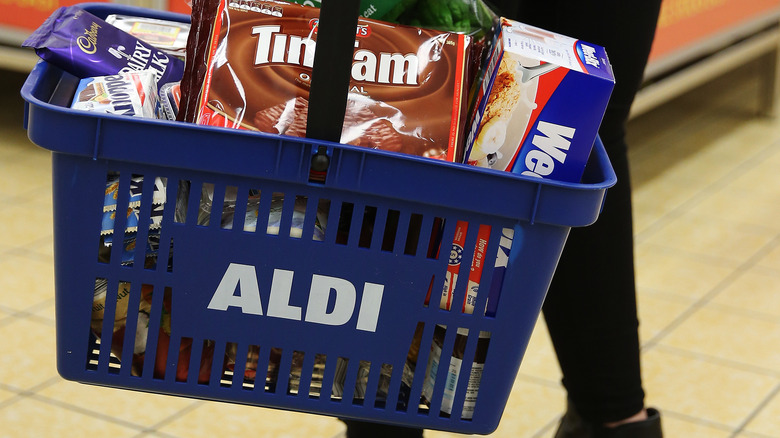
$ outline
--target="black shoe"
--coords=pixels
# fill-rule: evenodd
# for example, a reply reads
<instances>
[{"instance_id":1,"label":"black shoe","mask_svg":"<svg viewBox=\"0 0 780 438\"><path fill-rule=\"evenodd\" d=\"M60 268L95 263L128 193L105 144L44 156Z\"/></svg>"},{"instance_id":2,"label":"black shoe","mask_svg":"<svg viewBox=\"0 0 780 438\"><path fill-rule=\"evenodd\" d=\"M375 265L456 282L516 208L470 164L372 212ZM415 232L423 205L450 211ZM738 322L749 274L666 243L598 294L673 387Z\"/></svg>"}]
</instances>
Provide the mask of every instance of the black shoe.
<instances>
[{"instance_id":1,"label":"black shoe","mask_svg":"<svg viewBox=\"0 0 780 438\"><path fill-rule=\"evenodd\" d=\"M347 425L346 438L423 438L423 429L411 428L352 420L340 419Z\"/></svg>"},{"instance_id":2,"label":"black shoe","mask_svg":"<svg viewBox=\"0 0 780 438\"><path fill-rule=\"evenodd\" d=\"M647 408L647 412L648 418L642 421L627 423L621 425L613 428L609 428L599 424L593 424L588 422L581 417L570 402L567 407L567 411L563 417L554 438L663 438L660 415L659 411L653 408Z\"/></svg>"}]
</instances>

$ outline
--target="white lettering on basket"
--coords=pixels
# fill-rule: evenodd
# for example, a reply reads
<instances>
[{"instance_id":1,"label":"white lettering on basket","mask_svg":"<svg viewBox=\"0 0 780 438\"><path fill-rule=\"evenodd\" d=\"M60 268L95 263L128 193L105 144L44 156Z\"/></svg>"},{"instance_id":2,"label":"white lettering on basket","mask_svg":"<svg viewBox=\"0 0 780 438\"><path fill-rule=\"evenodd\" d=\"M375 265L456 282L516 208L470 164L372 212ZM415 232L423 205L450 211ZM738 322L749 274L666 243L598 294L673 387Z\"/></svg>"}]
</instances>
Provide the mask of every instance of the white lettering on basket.
<instances>
[{"instance_id":1,"label":"white lettering on basket","mask_svg":"<svg viewBox=\"0 0 780 438\"><path fill-rule=\"evenodd\" d=\"M312 275L308 301L304 318L302 308L290 304L294 271L275 269L271 283L266 316L294 320L300 320L318 324L338 326L344 325L350 321L356 308L357 294L355 286L347 279L316 274ZM212 310L226 311L230 307L239 307L244 314L263 315L263 308L255 266L235 263L229 264L207 307ZM366 282L364 286L357 319L356 328L363 331L376 332L384 289L384 285ZM331 302L332 308L328 309Z\"/></svg>"}]
</instances>

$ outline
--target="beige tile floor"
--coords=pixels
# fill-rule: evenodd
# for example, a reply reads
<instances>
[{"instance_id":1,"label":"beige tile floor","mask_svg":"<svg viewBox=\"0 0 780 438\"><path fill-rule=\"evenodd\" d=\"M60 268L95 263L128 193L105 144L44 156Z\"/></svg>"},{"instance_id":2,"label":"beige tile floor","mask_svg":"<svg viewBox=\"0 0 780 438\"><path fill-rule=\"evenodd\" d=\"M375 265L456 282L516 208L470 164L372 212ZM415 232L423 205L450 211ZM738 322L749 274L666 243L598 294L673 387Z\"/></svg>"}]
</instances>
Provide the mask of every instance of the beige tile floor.
<instances>
[{"instance_id":1,"label":"beige tile floor","mask_svg":"<svg viewBox=\"0 0 780 438\"><path fill-rule=\"evenodd\" d=\"M631 122L630 135L635 195L638 289L647 402L663 409L666 436L688 438L738 437L755 438L780 437L780 119L756 117L758 85L754 66L746 66ZM324 417L101 388L67 382L58 377L54 365L54 321L52 227L49 153L30 144L21 128L22 104L18 94L24 76L2 71L0 97L0 273L0 437L66 436L169 437L262 436L267 437L339 437L344 429L338 421ZM565 394L559 383L560 374L542 322L532 339L500 427L492 437L550 437L563 410ZM456 435L432 432L426 436L440 438Z\"/></svg>"}]
</instances>

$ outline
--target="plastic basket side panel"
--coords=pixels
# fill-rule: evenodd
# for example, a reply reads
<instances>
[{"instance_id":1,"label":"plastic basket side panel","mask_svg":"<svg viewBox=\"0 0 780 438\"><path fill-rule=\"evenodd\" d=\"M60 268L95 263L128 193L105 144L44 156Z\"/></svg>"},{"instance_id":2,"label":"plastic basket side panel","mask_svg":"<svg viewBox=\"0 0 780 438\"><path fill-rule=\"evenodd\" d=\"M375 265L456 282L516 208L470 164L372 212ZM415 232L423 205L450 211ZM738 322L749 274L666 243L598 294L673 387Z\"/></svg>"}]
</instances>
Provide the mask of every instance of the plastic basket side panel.
<instances>
[{"instance_id":1,"label":"plastic basket side panel","mask_svg":"<svg viewBox=\"0 0 780 438\"><path fill-rule=\"evenodd\" d=\"M57 365L60 374L67 379L80 380L84 378L95 278L94 266L97 261L97 252L100 229L101 210L105 186L106 171L103 163L63 154L53 153L53 198L54 232L55 286L57 337Z\"/></svg>"},{"instance_id":2,"label":"plastic basket side panel","mask_svg":"<svg viewBox=\"0 0 780 438\"><path fill-rule=\"evenodd\" d=\"M474 416L475 422L489 422L498 411L499 419L504 409L512 388L511 384L519 369L533 330L537 322L540 311L570 229L567 227L538 224L532 225L521 221L514 227L507 268L501 281L501 274L495 278L501 283L500 294L492 304L488 302L488 313L495 315L495 324L482 377L482 387L487 390L484 395L480 389L479 397L488 397L490 401L488 406L477 404ZM496 298L496 293L491 289L491 296ZM505 251L507 247L503 246L499 251ZM489 418L481 417L486 414Z\"/></svg>"},{"instance_id":3,"label":"plastic basket side panel","mask_svg":"<svg viewBox=\"0 0 780 438\"><path fill-rule=\"evenodd\" d=\"M55 211L60 211L55 231L59 368L64 377L89 383L437 429L487 434L497 426L539 310L569 228L515 223L482 214L385 199L305 185L118 162L102 162L55 153ZM416 377L403 409L395 406L402 396L397 392L412 337L419 322L426 326L418 368L428 359L435 324L448 326L439 373L446 373L457 327L471 332L467 353L474 355L476 333L488 331L492 336L473 421L439 415L446 383L439 378L433 386L434 401L429 412L418 414L416 400L425 384L425 377ZM112 248L110 264L96 262L107 172L120 174L117 209L123 212L131 197L122 187L139 178L165 177L167 198L162 214L157 266L152 269L124 257L123 250ZM471 260L477 249L477 224L493 228L487 252L498 253L508 229L513 231L500 298L492 299L484 286L475 301L477 309L495 307L495 315L465 314L459 310L467 295L466 268L453 290L453 310L443 311L437 304L444 286L457 221L470 223L462 247L462 260ZM142 369L115 363L118 352L106 337L97 348L88 339L96 278L109 280L105 303L119 299L125 281L132 301L125 316L129 333L141 326L133 318L144 284L154 288L145 362ZM256 371L261 376L276 359L279 375L276 389L248 386L243 378L224 373L230 349L240 352L233 371L241 374L251 367L245 353L257 346ZM341 372L333 368L344 359L343 396L352 398L364 370L370 387L389 377L392 406L374 407L385 400L369 389L359 403L332 399L331 389ZM315 221L311 216L294 226L292 208L300 198L311 209L327 199L330 213L324 234L314 239ZM301 362L309 369L320 356L327 358L320 383L311 375L287 373ZM231 198L236 214L227 228L219 207ZM461 379L456 389L454 414L461 412L467 379ZM321 383L320 396L289 396L290 388L309 389ZM142 220L156 209L145 205L152 196L146 187L140 211ZM249 199L258 194L255 229L247 230L253 206ZM374 234L368 238L362 235L367 223L366 212L372 212ZM118 219L112 228L115 235L131 225L129 219ZM429 245L435 236L440 240L439 256L430 257ZM125 332L123 350L127 358L134 336ZM392 374L383 378L377 368L382 363L392 367ZM487 265L484 278L492 277L500 269ZM202 214L204 198L217 210ZM119 306L106 312L105 318L118 318ZM342 216L350 218L352 229L341 229ZM87 362L90 347L95 349L94 367ZM267 217L275 205L281 209L274 219ZM386 229L393 216L397 223L391 234ZM184 199L188 204L185 214L177 210ZM102 322L103 332L111 331L111 322ZM198 366L206 357L211 362L205 369ZM447 224L441 230L435 226L437 219ZM189 189L182 197L178 191L183 185ZM302 222L302 234L292 236ZM170 327L164 330L166 310ZM281 358L272 358L276 348Z\"/></svg>"},{"instance_id":4,"label":"plastic basket side panel","mask_svg":"<svg viewBox=\"0 0 780 438\"><path fill-rule=\"evenodd\" d=\"M416 413L421 379L416 380L417 394L406 400L397 392L417 323L424 323L430 334L436 324L468 328L475 334L494 321L456 312L443 312L436 306L448 264L448 242L438 257L429 257L430 240L451 241L454 225L446 227L445 236L437 236L437 219L452 224L461 219L474 224L466 241L465 258L473 255L478 224L488 224L499 230L508 223L484 215L378 198L312 186L122 162L106 161L55 154L55 208L73 213L57 220L57 303L61 373L69 379L110 386L441 429L480 431L486 426L476 422ZM123 211L141 195L140 222L158 211L146 182L162 176L167 184L165 205L161 207L157 264L151 268L140 263L139 244L154 232L137 228L135 255L125 256L126 249L111 247L111 263L98 263L97 252L107 175L118 174L117 211ZM143 326L134 314L148 286L152 294L145 362L136 368L132 333ZM98 346L88 338L94 308L93 293L98 278L109 282L104 300L96 305L107 308L100 326L115 339L104 336ZM263 376L275 359L279 374L276 388L259 386L240 377L248 370ZM325 199L331 204L324 236L313 237L317 221L310 215ZM313 368L318 357L327 358L321 382L310 375L288 374L292 367ZM109 228L117 240L133 223L119 215ZM304 218L292 226L297 214L291 210L300 199L309 207ZM341 390L349 400L332 399L332 389L341 377ZM127 188L143 177L143 194L127 193ZM377 385L389 377L390 393L379 396ZM220 207L232 203L233 218L226 222ZM455 303L465 300L465 280L455 293ZM123 311L116 303L128 293L131 298ZM226 374L230 350L238 360ZM291 396L290 389L310 392L310 396ZM203 200L210 202L215 211L203 213ZM342 216L350 218L352 228L342 229ZM434 291L429 307L423 303L431 287ZM282 209L273 219L267 216L276 205ZM247 350L255 356L256 366L247 360ZM117 332L113 319L126 321ZM358 403L350 400L364 386ZM184 200L189 204L182 214L178 209ZM346 378L337 370L342 359ZM363 234L372 225L375 230L370 237ZM310 390L321 384L319 397ZM253 229L248 222L253 213L256 217ZM443 392L442 382L437 384L436 394ZM430 338L420 348L430 349ZM441 353L450 356L451 345Z\"/></svg>"},{"instance_id":5,"label":"plastic basket side panel","mask_svg":"<svg viewBox=\"0 0 780 438\"><path fill-rule=\"evenodd\" d=\"M96 138L99 142L99 118L87 118L78 112L66 112L59 108L39 105L43 102L69 106L77 81L74 77L40 61L33 70L26 86L40 74L41 82L35 84L35 89L31 84L26 99L35 98L40 100L27 105L26 121L28 136L33 143L47 149L54 151L59 151L87 156L92 156L95 149Z\"/></svg>"}]
</instances>

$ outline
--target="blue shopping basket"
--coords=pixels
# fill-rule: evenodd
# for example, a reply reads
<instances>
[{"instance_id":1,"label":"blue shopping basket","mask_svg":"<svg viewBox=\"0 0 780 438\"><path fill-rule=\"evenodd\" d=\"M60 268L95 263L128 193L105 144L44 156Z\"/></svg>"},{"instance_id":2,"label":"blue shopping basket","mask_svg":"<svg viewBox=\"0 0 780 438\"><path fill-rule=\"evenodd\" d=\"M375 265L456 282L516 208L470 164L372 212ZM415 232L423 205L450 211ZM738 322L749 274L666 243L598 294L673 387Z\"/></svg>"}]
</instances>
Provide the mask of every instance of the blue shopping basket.
<instances>
[{"instance_id":1,"label":"blue shopping basket","mask_svg":"<svg viewBox=\"0 0 780 438\"><path fill-rule=\"evenodd\" d=\"M329 142L162 121L92 113L68 109L78 79L50 64L38 62L23 87L26 129L33 143L52 151L57 353L57 368L65 379L106 386L283 409L421 428L487 434L497 427L570 228L590 225L597 220L606 191L617 181L599 139L581 183L564 183ZM126 13L171 19L170 14L111 5L91 8L93 14ZM329 163L324 179L311 179L312 157L326 152ZM477 254L485 257L475 293L465 277ZM448 281L452 253L463 262L461 281ZM448 284L454 284L450 310L438 306L438 293ZM457 227L467 223L464 243L450 252ZM462 359L452 380L453 356ZM468 299L474 310L466 313L460 304ZM489 335L486 350L480 341Z\"/></svg>"}]
</instances>

